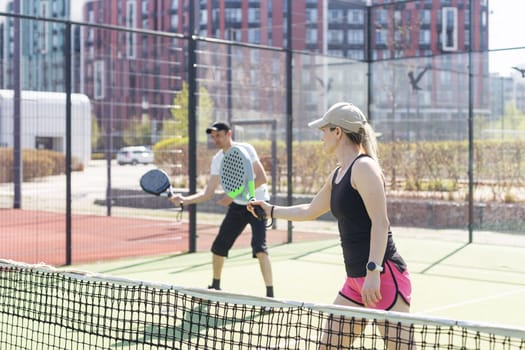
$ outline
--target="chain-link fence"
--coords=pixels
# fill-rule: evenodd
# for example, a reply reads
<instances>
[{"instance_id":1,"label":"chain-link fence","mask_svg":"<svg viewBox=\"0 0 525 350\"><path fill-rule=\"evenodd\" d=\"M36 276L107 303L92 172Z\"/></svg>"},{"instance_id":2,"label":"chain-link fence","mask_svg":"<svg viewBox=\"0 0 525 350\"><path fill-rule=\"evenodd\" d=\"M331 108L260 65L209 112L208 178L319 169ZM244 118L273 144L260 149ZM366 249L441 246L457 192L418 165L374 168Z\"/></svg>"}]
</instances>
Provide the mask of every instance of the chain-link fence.
<instances>
[{"instance_id":1,"label":"chain-link fence","mask_svg":"<svg viewBox=\"0 0 525 350\"><path fill-rule=\"evenodd\" d=\"M25 249L29 260L38 260L50 251L58 264L136 254L194 250L198 241L196 223L206 221L206 214L223 210L213 203L199 205L179 224L168 201L143 194L137 181L142 173L156 166L169 172L176 190L185 193L200 189L206 184L210 160L216 151L204 130L214 120L224 120L233 124L235 140L253 142L268 172L273 202L293 204L308 200L319 189L336 162L322 157L319 132L308 128L306 123L319 117L332 103L349 100L363 109L380 137L380 157L385 174L391 223L396 226L462 229L466 240L476 239L475 231L523 233L525 210L523 142L524 138L523 82L518 72L508 76L494 74L488 64L494 60L521 56L521 45L489 51L482 32L475 35L476 45L469 46L468 11L451 12L461 15L462 42L436 40L439 47L455 46L453 50L432 51L433 40L427 38L426 5L418 9L417 29L405 23L420 1L407 1L400 4L375 5L367 9L365 61L201 37L3 14L20 55L3 55L0 121L0 190L0 203L3 209L3 255ZM33 34L47 25L64 39L45 46ZM428 51L414 52L410 43L415 40L424 45L429 39ZM462 2L455 7L465 10L469 2ZM145 146L145 149L122 149L131 146ZM31 234L23 230L32 222Z\"/></svg>"}]
</instances>

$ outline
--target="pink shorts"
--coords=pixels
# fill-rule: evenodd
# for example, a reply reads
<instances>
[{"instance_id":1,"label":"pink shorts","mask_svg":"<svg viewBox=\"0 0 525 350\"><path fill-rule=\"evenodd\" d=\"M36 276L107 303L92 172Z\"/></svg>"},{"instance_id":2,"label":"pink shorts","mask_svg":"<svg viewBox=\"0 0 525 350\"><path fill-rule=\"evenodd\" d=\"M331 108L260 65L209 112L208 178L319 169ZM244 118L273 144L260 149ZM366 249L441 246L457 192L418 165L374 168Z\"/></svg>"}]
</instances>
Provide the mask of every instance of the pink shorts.
<instances>
[{"instance_id":1,"label":"pink shorts","mask_svg":"<svg viewBox=\"0 0 525 350\"><path fill-rule=\"evenodd\" d=\"M398 295L402 297L405 302L410 306L411 296L411 285L410 276L407 270L401 272L395 264L389 261L385 261L384 270L381 274L380 279L380 290L382 298L373 309L389 310L394 306ZM364 306L362 299L361 292L365 277L347 277L346 281L339 294L345 298L359 305Z\"/></svg>"}]
</instances>

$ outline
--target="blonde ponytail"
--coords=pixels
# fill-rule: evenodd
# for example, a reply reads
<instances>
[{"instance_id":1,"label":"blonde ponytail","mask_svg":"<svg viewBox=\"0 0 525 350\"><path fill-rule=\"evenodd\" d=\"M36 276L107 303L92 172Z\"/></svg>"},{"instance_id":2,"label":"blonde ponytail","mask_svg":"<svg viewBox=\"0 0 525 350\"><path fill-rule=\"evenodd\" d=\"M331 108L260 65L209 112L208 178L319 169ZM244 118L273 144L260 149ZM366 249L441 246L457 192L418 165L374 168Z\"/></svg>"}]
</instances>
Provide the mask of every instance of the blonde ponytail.
<instances>
[{"instance_id":1,"label":"blonde ponytail","mask_svg":"<svg viewBox=\"0 0 525 350\"><path fill-rule=\"evenodd\" d=\"M379 161L378 157L377 148L377 141L376 137L375 132L371 126L367 122L360 130L362 145L364 149L365 153L377 161Z\"/></svg>"}]
</instances>

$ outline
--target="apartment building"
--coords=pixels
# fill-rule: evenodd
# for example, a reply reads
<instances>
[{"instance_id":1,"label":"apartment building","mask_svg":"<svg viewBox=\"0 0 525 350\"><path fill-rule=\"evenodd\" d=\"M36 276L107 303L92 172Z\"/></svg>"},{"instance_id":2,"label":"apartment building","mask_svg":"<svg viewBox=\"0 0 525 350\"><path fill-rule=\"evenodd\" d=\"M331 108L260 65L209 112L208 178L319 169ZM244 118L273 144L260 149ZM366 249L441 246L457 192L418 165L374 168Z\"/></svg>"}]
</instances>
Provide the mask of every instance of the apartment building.
<instances>
[{"instance_id":1,"label":"apartment building","mask_svg":"<svg viewBox=\"0 0 525 350\"><path fill-rule=\"evenodd\" d=\"M85 93L94 100L94 114L105 121L112 115L110 129L120 130L127 120L139 118L146 112L160 129L163 120L169 118L173 105L174 91L180 91L187 75L187 58L184 40L137 33L132 30L149 30L187 35L192 32L202 37L222 39L311 53L295 56L294 88L302 92L293 98L297 114L319 113L327 105L341 99L348 99L348 91L352 92L352 100L361 105L370 104L369 114L379 127L389 128L392 123L407 121L407 128L420 120L464 123L469 94L473 92L475 114L489 115L490 83L488 77L488 0L474 0L472 15L470 0L369 1L365 0L260 0L96 0L86 2L83 13L83 22L129 28L129 32L107 30L85 26L76 30L73 34L75 54L73 79L76 91ZM24 89L47 91L64 91L63 53L64 37L62 24L42 21L21 21L21 59L25 68L21 71ZM40 17L69 18L70 1L62 0L21 1L21 13ZM2 88L10 88L13 83L13 18L7 18L3 25L2 47L3 65ZM251 92L251 96L233 102L236 106L254 111L264 105L276 111L283 111L282 92ZM250 67L252 80L283 76L282 64L259 64L266 61L265 52L254 50ZM218 100L217 117L225 117L227 102L212 89L211 94ZM468 75L469 52L473 52L474 90L469 92ZM400 132L395 137L408 139L423 136ZM291 44L287 42L289 13L292 21ZM195 30L190 29L190 9L195 13ZM12 1L6 11L13 11ZM373 93L366 93L369 86ZM108 103L110 99L120 103Z\"/></svg>"},{"instance_id":2,"label":"apartment building","mask_svg":"<svg viewBox=\"0 0 525 350\"><path fill-rule=\"evenodd\" d=\"M64 24L54 21L46 21L23 19L19 21L20 53L14 52L15 28L15 17L5 17L2 30L2 75L1 88L6 89L12 89L14 84L14 63L20 64L20 85L23 90L64 92L65 88L64 58L65 28ZM22 15L53 19L70 20L70 0L28 0L19 2L20 10ZM11 0L7 5L6 12L15 13L15 3Z\"/></svg>"}]
</instances>

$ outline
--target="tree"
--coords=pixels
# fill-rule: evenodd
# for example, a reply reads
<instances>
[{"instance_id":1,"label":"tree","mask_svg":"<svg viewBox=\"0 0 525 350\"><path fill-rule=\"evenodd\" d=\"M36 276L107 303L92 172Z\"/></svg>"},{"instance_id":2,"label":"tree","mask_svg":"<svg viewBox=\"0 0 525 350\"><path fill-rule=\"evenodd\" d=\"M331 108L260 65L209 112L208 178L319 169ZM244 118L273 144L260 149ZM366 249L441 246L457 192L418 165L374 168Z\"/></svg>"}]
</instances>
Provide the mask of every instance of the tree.
<instances>
[{"instance_id":1,"label":"tree","mask_svg":"<svg viewBox=\"0 0 525 350\"><path fill-rule=\"evenodd\" d=\"M525 130L525 121L524 114L517 108L515 99L507 103L505 107L504 124L506 129L515 130L521 130L521 131Z\"/></svg>"},{"instance_id":2,"label":"tree","mask_svg":"<svg viewBox=\"0 0 525 350\"><path fill-rule=\"evenodd\" d=\"M142 120L138 120L134 119L130 122L129 126L123 133L123 140L126 145L151 145L151 135L152 131L150 117L147 115L143 115Z\"/></svg>"},{"instance_id":3,"label":"tree","mask_svg":"<svg viewBox=\"0 0 525 350\"><path fill-rule=\"evenodd\" d=\"M97 119L95 115L92 115L91 128L91 142L92 148L93 150L97 150L99 146L100 137L101 133L100 132L100 128L98 124Z\"/></svg>"},{"instance_id":4,"label":"tree","mask_svg":"<svg viewBox=\"0 0 525 350\"><path fill-rule=\"evenodd\" d=\"M170 110L172 118L173 119L164 121L162 135L163 138L183 137L188 137L188 106L189 92L187 83L183 82L182 90L174 97L173 104L175 107ZM198 102L198 108L197 117L201 125L209 125L212 119L212 116L214 104L207 89L203 86L199 87ZM202 133L198 133L198 142L206 142L206 135Z\"/></svg>"}]
</instances>

